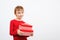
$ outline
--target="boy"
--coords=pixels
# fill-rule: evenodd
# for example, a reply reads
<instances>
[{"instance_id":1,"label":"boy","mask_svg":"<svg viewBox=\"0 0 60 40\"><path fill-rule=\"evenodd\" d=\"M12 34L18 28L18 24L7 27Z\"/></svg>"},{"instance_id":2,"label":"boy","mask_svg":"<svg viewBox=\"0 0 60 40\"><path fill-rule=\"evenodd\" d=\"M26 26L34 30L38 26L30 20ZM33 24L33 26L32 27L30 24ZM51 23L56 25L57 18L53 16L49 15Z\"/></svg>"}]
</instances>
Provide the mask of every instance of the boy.
<instances>
[{"instance_id":1,"label":"boy","mask_svg":"<svg viewBox=\"0 0 60 40\"><path fill-rule=\"evenodd\" d=\"M21 6L17 6L14 11L14 13L16 17L16 18L10 21L10 35L14 36L13 37L13 40L27 40L27 37L29 36L22 36L22 34L18 26L22 23L26 23L22 20L21 20L24 14L24 8ZM33 33L31 33L31 36L33 36Z\"/></svg>"}]
</instances>

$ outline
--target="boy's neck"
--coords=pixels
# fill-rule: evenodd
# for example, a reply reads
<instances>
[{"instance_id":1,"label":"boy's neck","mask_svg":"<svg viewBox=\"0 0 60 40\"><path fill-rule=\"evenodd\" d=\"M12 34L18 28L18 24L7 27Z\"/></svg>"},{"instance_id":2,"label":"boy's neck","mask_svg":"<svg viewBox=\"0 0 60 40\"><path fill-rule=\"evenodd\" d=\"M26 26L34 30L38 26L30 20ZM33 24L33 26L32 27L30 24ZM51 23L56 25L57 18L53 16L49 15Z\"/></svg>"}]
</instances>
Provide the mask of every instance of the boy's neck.
<instances>
[{"instance_id":1,"label":"boy's neck","mask_svg":"<svg viewBox=\"0 0 60 40\"><path fill-rule=\"evenodd\" d=\"M17 19L16 20L21 21L23 20L19 18L15 18Z\"/></svg>"}]
</instances>

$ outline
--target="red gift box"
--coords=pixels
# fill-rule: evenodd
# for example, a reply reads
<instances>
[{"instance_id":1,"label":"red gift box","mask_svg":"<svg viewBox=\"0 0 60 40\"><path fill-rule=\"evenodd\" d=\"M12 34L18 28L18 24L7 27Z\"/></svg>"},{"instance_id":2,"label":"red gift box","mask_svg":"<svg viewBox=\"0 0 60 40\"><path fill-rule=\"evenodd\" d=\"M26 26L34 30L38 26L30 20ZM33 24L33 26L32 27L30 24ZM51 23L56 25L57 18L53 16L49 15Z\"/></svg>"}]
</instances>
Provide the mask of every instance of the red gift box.
<instances>
[{"instance_id":1,"label":"red gift box","mask_svg":"<svg viewBox=\"0 0 60 40\"><path fill-rule=\"evenodd\" d=\"M32 34L33 30L32 29L32 25L25 23L20 25L19 24L19 28L23 36L30 36Z\"/></svg>"}]
</instances>

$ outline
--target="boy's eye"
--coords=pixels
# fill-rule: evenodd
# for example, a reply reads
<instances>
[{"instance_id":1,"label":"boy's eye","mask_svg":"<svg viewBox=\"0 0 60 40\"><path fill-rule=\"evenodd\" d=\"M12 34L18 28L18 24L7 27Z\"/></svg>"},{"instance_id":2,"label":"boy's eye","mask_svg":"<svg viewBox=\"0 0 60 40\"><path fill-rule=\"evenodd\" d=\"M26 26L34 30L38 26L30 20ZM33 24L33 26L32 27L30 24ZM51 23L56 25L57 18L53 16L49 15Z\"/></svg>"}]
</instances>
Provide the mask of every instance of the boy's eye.
<instances>
[{"instance_id":1,"label":"boy's eye","mask_svg":"<svg viewBox=\"0 0 60 40\"><path fill-rule=\"evenodd\" d=\"M19 11L18 14L20 14Z\"/></svg>"},{"instance_id":2,"label":"boy's eye","mask_svg":"<svg viewBox=\"0 0 60 40\"><path fill-rule=\"evenodd\" d=\"M18 12L18 14L23 14L23 12Z\"/></svg>"},{"instance_id":3,"label":"boy's eye","mask_svg":"<svg viewBox=\"0 0 60 40\"><path fill-rule=\"evenodd\" d=\"M23 12L22 13L23 15Z\"/></svg>"}]
</instances>

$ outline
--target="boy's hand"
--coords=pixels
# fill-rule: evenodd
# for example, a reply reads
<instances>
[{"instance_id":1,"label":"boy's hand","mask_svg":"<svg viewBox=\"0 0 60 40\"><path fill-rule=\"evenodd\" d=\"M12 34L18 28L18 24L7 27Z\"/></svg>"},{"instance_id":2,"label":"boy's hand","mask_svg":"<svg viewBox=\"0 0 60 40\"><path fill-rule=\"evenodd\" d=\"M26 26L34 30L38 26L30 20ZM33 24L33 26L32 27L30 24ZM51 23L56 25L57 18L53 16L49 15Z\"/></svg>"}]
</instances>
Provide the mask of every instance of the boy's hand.
<instances>
[{"instance_id":1,"label":"boy's hand","mask_svg":"<svg viewBox=\"0 0 60 40\"><path fill-rule=\"evenodd\" d=\"M22 25L19 25L19 28L17 30L17 34L21 36L22 34L20 30L20 26Z\"/></svg>"},{"instance_id":2,"label":"boy's hand","mask_svg":"<svg viewBox=\"0 0 60 40\"><path fill-rule=\"evenodd\" d=\"M20 30L18 28L17 30L17 34L21 36L22 34Z\"/></svg>"},{"instance_id":3,"label":"boy's hand","mask_svg":"<svg viewBox=\"0 0 60 40\"><path fill-rule=\"evenodd\" d=\"M31 36L33 36L33 32L32 31Z\"/></svg>"}]
</instances>

